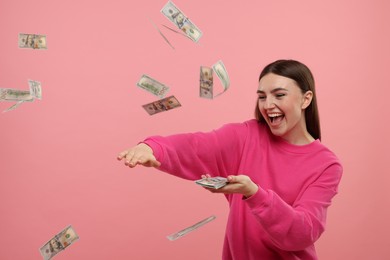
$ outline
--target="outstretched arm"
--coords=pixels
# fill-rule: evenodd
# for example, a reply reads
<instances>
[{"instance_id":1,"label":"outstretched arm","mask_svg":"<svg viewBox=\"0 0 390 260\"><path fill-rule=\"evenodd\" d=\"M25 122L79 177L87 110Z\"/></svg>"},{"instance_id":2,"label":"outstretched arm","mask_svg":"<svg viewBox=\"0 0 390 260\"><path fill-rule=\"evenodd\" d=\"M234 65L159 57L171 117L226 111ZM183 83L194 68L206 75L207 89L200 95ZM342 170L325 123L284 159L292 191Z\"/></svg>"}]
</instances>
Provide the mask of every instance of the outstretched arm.
<instances>
[{"instance_id":1,"label":"outstretched arm","mask_svg":"<svg viewBox=\"0 0 390 260\"><path fill-rule=\"evenodd\" d=\"M140 165L151 167L155 167L160 170L184 179L192 180L199 179L202 174L208 173L214 176L225 176L236 173L240 160L243 144L245 143L247 124L228 124L218 129L208 132L185 133L168 136L154 136L146 138L143 142L133 147L122 152L118 156L118 160L124 160L125 165L131 168Z\"/></svg>"},{"instance_id":2,"label":"outstretched arm","mask_svg":"<svg viewBox=\"0 0 390 260\"><path fill-rule=\"evenodd\" d=\"M131 167L129 168L133 168L138 165L142 165L148 167L158 167L162 164L158 161L157 161L153 153L153 150L147 145L143 143L141 143L137 145L122 152L118 154L117 158L119 161L124 160L125 165Z\"/></svg>"}]
</instances>

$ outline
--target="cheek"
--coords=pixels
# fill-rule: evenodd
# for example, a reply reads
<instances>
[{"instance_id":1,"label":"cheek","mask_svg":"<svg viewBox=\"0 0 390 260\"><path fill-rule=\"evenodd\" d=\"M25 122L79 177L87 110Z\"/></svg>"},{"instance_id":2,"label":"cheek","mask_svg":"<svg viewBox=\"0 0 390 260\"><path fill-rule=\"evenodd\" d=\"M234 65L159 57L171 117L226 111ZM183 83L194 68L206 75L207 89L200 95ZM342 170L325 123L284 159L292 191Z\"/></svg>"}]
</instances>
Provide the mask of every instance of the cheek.
<instances>
[{"instance_id":1,"label":"cheek","mask_svg":"<svg viewBox=\"0 0 390 260\"><path fill-rule=\"evenodd\" d=\"M264 118L266 114L263 104L260 102L259 101L257 105L261 115L262 115Z\"/></svg>"},{"instance_id":2,"label":"cheek","mask_svg":"<svg viewBox=\"0 0 390 260\"><path fill-rule=\"evenodd\" d=\"M258 101L257 104L257 106L260 112L262 112L262 106L260 101Z\"/></svg>"}]
</instances>

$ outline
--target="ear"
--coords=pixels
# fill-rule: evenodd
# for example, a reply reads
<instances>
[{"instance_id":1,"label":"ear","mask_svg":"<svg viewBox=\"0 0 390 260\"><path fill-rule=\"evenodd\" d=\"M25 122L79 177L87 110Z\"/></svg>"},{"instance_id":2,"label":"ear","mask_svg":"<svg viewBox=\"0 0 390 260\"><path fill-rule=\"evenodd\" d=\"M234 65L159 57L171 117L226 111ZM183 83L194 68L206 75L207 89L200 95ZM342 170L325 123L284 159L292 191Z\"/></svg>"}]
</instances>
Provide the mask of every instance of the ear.
<instances>
[{"instance_id":1,"label":"ear","mask_svg":"<svg viewBox=\"0 0 390 260\"><path fill-rule=\"evenodd\" d=\"M313 96L313 92L309 90L310 91L305 92L303 96L302 103L301 109L302 107L302 109L306 109L311 103Z\"/></svg>"}]
</instances>

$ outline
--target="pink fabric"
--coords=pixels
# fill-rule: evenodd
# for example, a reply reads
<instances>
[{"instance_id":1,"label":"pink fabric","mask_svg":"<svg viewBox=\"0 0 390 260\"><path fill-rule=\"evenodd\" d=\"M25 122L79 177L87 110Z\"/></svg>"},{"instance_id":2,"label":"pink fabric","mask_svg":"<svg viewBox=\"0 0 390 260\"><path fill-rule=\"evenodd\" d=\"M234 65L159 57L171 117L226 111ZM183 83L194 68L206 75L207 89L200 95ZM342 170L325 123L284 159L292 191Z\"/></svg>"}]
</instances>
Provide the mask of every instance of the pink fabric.
<instances>
[{"instance_id":1,"label":"pink fabric","mask_svg":"<svg viewBox=\"0 0 390 260\"><path fill-rule=\"evenodd\" d=\"M166 137L156 136L147 138L144 142L152 148L156 157L161 163L160 170L185 179L192 180L199 179L202 174L208 173L214 176L222 176L242 174L247 175L259 186L258 192L247 199L238 194L226 195L230 205L230 212L227 225L223 254L223 259L251 260L258 259L317 259L314 243L321 235L325 227L327 209L337 192L337 188L342 174L342 167L337 157L318 140L307 145L299 146L290 144L270 133L267 126L259 123L255 119L242 123L228 124L217 130L207 133L198 132L174 135Z\"/></svg>"}]
</instances>

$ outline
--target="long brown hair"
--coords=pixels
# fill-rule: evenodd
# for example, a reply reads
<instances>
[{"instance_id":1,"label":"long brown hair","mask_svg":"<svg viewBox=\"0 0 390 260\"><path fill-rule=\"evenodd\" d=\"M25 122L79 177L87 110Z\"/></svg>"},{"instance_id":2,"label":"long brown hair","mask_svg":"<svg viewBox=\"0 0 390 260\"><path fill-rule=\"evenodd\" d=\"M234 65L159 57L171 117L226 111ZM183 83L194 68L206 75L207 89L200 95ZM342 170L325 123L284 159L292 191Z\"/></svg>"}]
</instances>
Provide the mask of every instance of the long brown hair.
<instances>
[{"instance_id":1,"label":"long brown hair","mask_svg":"<svg viewBox=\"0 0 390 260\"><path fill-rule=\"evenodd\" d=\"M295 81L301 90L303 94L308 91L312 91L313 97L311 103L305 110L305 114L306 126L307 130L313 138L321 140L321 133L319 116L315 88L315 83L314 78L311 72L307 66L295 60L278 60L271 63L264 68L259 76L259 80L266 75L270 73L289 78ZM258 101L256 101L255 118L262 123L266 123L260 112L258 105Z\"/></svg>"}]
</instances>

